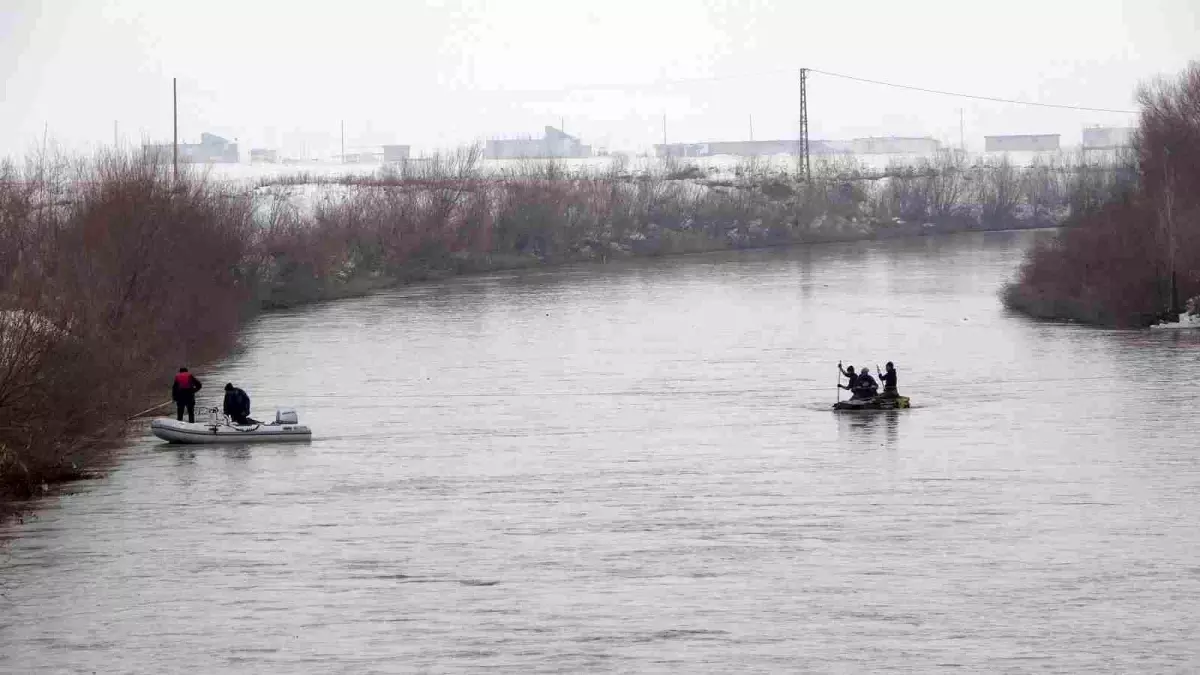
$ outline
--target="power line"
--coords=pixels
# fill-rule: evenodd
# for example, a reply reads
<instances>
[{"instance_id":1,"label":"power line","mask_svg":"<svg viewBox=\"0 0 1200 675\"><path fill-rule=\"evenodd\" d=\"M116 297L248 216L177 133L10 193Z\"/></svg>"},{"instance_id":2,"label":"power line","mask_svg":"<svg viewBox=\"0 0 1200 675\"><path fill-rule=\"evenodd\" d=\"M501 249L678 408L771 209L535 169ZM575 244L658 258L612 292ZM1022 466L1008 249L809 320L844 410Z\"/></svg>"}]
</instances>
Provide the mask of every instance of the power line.
<instances>
[{"instance_id":1,"label":"power line","mask_svg":"<svg viewBox=\"0 0 1200 675\"><path fill-rule=\"evenodd\" d=\"M793 75L797 72L796 68L738 73L727 75L663 79L646 82L634 82L618 83L614 82L574 85L566 85L559 87L528 89L519 88L487 89L478 89L473 93L502 94L545 94L584 91L635 90L652 89L674 85L707 82L742 80L772 76Z\"/></svg>"},{"instance_id":2,"label":"power line","mask_svg":"<svg viewBox=\"0 0 1200 675\"><path fill-rule=\"evenodd\" d=\"M614 83L568 86L530 90L515 89L479 90L479 93L527 94L542 94L600 90L643 90L682 84L739 80L779 75L794 74L798 69L769 70L727 75L666 79L640 83ZM1081 111L1137 115L1139 111L1037 102L948 91L884 81L807 67L807 71L832 77L896 88L961 98L1030 106Z\"/></svg>"},{"instance_id":3,"label":"power line","mask_svg":"<svg viewBox=\"0 0 1200 675\"><path fill-rule=\"evenodd\" d=\"M853 76L815 69L807 69L811 72L844 79L915 91L963 98L1032 106L1083 111L1102 112L1125 114L1137 114L1137 111L1100 108L1092 107L1045 103L959 93L888 82Z\"/></svg>"}]
</instances>

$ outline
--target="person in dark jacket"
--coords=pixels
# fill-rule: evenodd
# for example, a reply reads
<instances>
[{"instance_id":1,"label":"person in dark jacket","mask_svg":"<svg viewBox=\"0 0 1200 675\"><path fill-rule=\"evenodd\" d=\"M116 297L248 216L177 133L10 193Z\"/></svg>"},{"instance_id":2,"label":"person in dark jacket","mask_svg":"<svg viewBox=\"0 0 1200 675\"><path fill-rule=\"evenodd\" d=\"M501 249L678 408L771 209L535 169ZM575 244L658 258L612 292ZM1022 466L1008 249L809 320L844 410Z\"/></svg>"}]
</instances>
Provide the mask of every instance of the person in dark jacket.
<instances>
[{"instance_id":1,"label":"person in dark jacket","mask_svg":"<svg viewBox=\"0 0 1200 675\"><path fill-rule=\"evenodd\" d=\"M236 425L249 425L258 424L258 422L249 417L250 409L250 400L245 391L232 385L228 382L225 386L225 392L223 406L224 414L229 416Z\"/></svg>"},{"instance_id":2,"label":"person in dark jacket","mask_svg":"<svg viewBox=\"0 0 1200 675\"><path fill-rule=\"evenodd\" d=\"M862 399L870 399L876 397L878 390L878 382L872 377L868 368L863 367L860 371L856 382L853 389L853 398Z\"/></svg>"},{"instance_id":3,"label":"person in dark jacket","mask_svg":"<svg viewBox=\"0 0 1200 675\"><path fill-rule=\"evenodd\" d=\"M882 373L880 377L884 386L881 396L884 398L895 398L899 397L897 385L898 381L897 373L892 362L886 362L886 372Z\"/></svg>"},{"instance_id":4,"label":"person in dark jacket","mask_svg":"<svg viewBox=\"0 0 1200 675\"><path fill-rule=\"evenodd\" d=\"M843 369L841 361L838 364L838 368L841 375L848 378L849 382L845 385L838 384L838 387L850 391L854 390L857 382L858 376L853 366Z\"/></svg>"},{"instance_id":5,"label":"person in dark jacket","mask_svg":"<svg viewBox=\"0 0 1200 675\"><path fill-rule=\"evenodd\" d=\"M187 413L189 423L194 423L195 394L201 389L201 383L195 376L191 375L187 367L181 367L174 379L172 387L172 400L177 404L177 421L182 421L185 408Z\"/></svg>"}]
</instances>

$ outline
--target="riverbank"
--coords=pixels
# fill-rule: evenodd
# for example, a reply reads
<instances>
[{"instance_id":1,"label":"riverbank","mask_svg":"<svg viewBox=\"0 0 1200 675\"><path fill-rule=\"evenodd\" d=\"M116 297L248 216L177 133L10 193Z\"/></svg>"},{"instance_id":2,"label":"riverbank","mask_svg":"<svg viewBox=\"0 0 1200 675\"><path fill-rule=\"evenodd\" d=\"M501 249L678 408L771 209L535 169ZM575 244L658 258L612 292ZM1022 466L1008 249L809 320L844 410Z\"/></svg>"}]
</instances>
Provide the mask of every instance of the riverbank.
<instances>
[{"instance_id":1,"label":"riverbank","mask_svg":"<svg viewBox=\"0 0 1200 675\"><path fill-rule=\"evenodd\" d=\"M818 164L811 181L748 166L729 179L673 163L651 173L565 173L551 161L499 176L480 173L477 150L466 150L417 166L314 184L304 177L245 187L212 182L189 172L175 183L161 157L115 156L58 164L5 165L3 210L16 227L0 245L0 256L12 264L0 290L7 317L0 325L8 376L0 382L0 494L19 499L38 495L47 485L76 478L103 458L98 442L119 433L119 421L163 399L164 378L183 363L195 370L232 349L240 323L262 311L358 296L398 285L451 276L581 262L962 232L1053 226L1118 173L1094 167L1015 167L1003 161L987 167L966 167L949 156L938 162L871 175L847 169L845 164Z\"/></svg>"},{"instance_id":2,"label":"riverbank","mask_svg":"<svg viewBox=\"0 0 1200 675\"><path fill-rule=\"evenodd\" d=\"M728 245L721 242L700 243L667 251L641 252L624 250L602 253L593 252L549 258L533 254L517 255L496 255L492 254L448 256L443 261L431 261L425 264L405 267L391 274L328 279L324 285L315 286L300 292L293 288L285 287L265 291L256 310L266 312L365 296L407 285L438 281L463 276L477 275L516 270L545 269L583 263L603 264L616 261L643 258L670 258L734 250L756 250L895 239L944 236L966 233L1053 229L1056 225L1044 223L1017 223L1006 227L982 228L953 223L925 224L902 223L864 232L748 245Z\"/></svg>"},{"instance_id":3,"label":"riverbank","mask_svg":"<svg viewBox=\"0 0 1200 675\"><path fill-rule=\"evenodd\" d=\"M186 169L176 181L165 163L137 156L105 154L85 159L57 156L36 156L21 164L0 162L0 352L0 492L10 500L36 496L52 483L80 478L103 461L110 442L123 434L123 420L165 398L163 379L185 362L203 363L230 350L253 290L242 266L254 249L251 199L221 184L209 183Z\"/></svg>"},{"instance_id":4,"label":"riverbank","mask_svg":"<svg viewBox=\"0 0 1200 675\"><path fill-rule=\"evenodd\" d=\"M255 271L263 280L260 299L268 308L343 297L360 289L451 274L577 262L956 232L1055 227L1073 212L1089 208L1123 179L1122 165L1109 163L1048 163L1019 169L1003 160L970 167L954 156L871 172L846 161L819 162L808 182L750 160L727 175L675 162L641 173L629 173L619 162L602 172L571 171L553 161L526 163L520 172L488 173L479 169L477 156L466 150L443 158L366 175L276 177L253 186L257 226L271 245Z\"/></svg>"}]
</instances>

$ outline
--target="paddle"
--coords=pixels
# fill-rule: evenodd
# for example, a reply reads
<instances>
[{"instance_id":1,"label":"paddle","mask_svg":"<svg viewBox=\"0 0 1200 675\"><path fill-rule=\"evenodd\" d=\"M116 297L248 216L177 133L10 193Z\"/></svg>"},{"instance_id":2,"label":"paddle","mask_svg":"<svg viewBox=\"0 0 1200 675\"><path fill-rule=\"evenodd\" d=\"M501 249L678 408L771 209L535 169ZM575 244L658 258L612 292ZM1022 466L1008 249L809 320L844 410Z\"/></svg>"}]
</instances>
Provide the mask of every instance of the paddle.
<instances>
[{"instance_id":1,"label":"paddle","mask_svg":"<svg viewBox=\"0 0 1200 675\"><path fill-rule=\"evenodd\" d=\"M840 393L841 387L840 382L842 375L842 363L840 360L837 367L838 369L836 384L835 385L835 390L837 398L837 402L840 403Z\"/></svg>"},{"instance_id":2,"label":"paddle","mask_svg":"<svg viewBox=\"0 0 1200 675\"><path fill-rule=\"evenodd\" d=\"M149 408L130 417L125 421L130 421L139 417L145 414L159 409L173 402L169 400L150 408Z\"/></svg>"}]
</instances>

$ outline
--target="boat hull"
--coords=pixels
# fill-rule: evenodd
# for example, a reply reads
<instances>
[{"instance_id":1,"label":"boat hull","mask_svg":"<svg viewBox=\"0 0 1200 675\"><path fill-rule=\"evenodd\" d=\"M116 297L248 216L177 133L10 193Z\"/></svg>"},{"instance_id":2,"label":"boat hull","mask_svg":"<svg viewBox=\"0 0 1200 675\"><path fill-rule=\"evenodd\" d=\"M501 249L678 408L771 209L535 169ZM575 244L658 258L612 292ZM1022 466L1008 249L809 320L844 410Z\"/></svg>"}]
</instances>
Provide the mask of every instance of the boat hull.
<instances>
[{"instance_id":1,"label":"boat hull","mask_svg":"<svg viewBox=\"0 0 1200 675\"><path fill-rule=\"evenodd\" d=\"M308 426L297 424L262 424L243 427L228 425L215 425L204 423L190 423L167 419L154 419L151 424L151 431L157 437L170 443L191 444L224 444L299 442L311 440L311 431Z\"/></svg>"},{"instance_id":2,"label":"boat hull","mask_svg":"<svg viewBox=\"0 0 1200 675\"><path fill-rule=\"evenodd\" d=\"M901 396L892 398L877 397L870 399L854 399L838 402L832 407L836 411L871 411L905 409L910 408L910 401L908 397Z\"/></svg>"}]
</instances>

